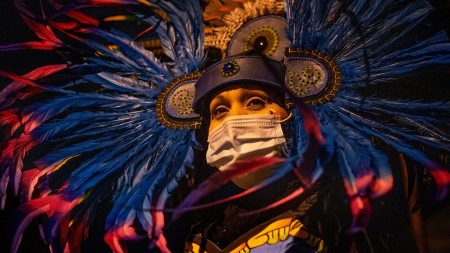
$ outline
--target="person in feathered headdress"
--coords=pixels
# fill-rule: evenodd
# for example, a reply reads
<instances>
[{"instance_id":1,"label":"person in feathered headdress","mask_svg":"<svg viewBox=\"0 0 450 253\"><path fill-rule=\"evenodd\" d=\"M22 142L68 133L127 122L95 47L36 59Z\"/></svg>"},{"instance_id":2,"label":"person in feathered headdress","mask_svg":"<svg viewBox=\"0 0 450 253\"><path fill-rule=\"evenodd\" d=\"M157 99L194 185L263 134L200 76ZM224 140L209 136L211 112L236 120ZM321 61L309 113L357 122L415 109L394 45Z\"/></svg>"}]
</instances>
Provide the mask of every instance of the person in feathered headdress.
<instances>
[{"instance_id":1,"label":"person in feathered headdress","mask_svg":"<svg viewBox=\"0 0 450 253\"><path fill-rule=\"evenodd\" d=\"M368 91L434 64L448 64L450 44L446 32L438 30L412 40L407 40L422 24L432 9L426 1L405 2L387 1L245 1L242 8L213 1L205 9L205 20L213 26L204 28L201 5L197 1L103 0L85 0L65 5L48 0L40 12L33 11L22 1L15 1L25 22L40 40L0 46L1 51L36 49L58 51L67 58L67 63L40 67L22 76L1 70L0 74L15 80L0 92L0 118L6 133L0 164L0 195L3 208L8 186L21 199L12 250L17 251L24 230L34 218L40 217L42 236L53 252L92 251L92 243L79 244L97 232L92 227L102 215L106 217L104 239L113 252L123 252L138 245L153 246L166 253L179 242L167 241L163 232L166 213L175 221L188 211L200 210L188 237L185 250L197 252L264 252L296 250L302 252L344 251L369 249L375 251L417 250L407 229L406 217L397 213L398 191L393 186L402 170L395 168L382 149L384 144L427 167L436 181L436 192L439 198L445 197L450 179L449 172L420 149L421 144L444 153L449 151L447 124L450 106L442 101L415 101L384 97ZM201 175L209 169L213 172L176 205L170 197L181 181L193 171ZM117 30L106 28L109 21L136 21L145 28L133 37ZM100 18L91 13L95 7L112 8L127 14ZM160 50L148 51L137 41L148 33L152 42L160 45ZM212 64L204 48L216 50L219 61ZM366 243L357 242L358 233L366 238ZM379 216L390 222L378 222ZM371 202L376 203L372 216Z\"/></svg>"}]
</instances>

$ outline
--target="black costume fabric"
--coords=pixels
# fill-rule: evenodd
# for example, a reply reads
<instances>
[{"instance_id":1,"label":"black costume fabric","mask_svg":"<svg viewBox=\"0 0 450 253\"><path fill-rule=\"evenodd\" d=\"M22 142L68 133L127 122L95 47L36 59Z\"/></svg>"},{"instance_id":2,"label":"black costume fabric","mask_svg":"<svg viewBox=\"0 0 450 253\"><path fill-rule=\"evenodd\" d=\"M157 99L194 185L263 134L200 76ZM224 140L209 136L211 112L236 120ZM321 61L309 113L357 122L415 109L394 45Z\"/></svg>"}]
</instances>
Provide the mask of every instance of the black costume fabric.
<instances>
[{"instance_id":1,"label":"black costume fabric","mask_svg":"<svg viewBox=\"0 0 450 253\"><path fill-rule=\"evenodd\" d=\"M367 228L363 231L352 235L348 230L351 219L344 188L336 167L335 163L329 162L330 169L315 185L300 197L284 205L262 213L246 216L247 212L261 208L272 202L285 196L297 188L300 184L293 175L287 176L267 189L260 191L255 194L231 203L188 214L189 219L198 220L190 229L190 234L186 240L191 241L194 235L201 234L204 238L213 242L220 248L224 248L230 244L237 238L258 225L266 223L275 217L291 210L297 210L297 216L308 230L312 234L324 240L328 252L418 252L415 242L411 235L408 219L407 198L404 194L402 180L400 175L396 175L397 183L395 189L390 193L373 202L374 213ZM218 193L204 200L209 201L239 192L243 190L231 183ZM291 252L304 252L300 250L293 247ZM408 176L414 178L414 174Z\"/></svg>"}]
</instances>

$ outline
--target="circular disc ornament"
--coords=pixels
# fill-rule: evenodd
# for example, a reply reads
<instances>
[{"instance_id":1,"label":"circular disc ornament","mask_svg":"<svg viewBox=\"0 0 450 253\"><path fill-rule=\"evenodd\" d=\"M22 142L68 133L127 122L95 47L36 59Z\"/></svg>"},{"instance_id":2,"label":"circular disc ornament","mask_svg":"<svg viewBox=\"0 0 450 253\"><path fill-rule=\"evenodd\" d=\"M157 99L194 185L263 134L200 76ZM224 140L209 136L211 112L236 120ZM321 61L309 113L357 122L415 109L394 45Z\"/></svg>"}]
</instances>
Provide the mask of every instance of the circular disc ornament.
<instances>
[{"instance_id":1,"label":"circular disc ornament","mask_svg":"<svg viewBox=\"0 0 450 253\"><path fill-rule=\"evenodd\" d=\"M195 113L192 106L195 95L195 84L201 74L200 72L196 72L177 78L164 89L157 101L157 115L159 120L164 126L177 129L195 129L200 127L201 123L201 116Z\"/></svg>"},{"instance_id":2,"label":"circular disc ornament","mask_svg":"<svg viewBox=\"0 0 450 253\"><path fill-rule=\"evenodd\" d=\"M331 100L336 95L340 88L342 80L342 76L339 68L332 58L327 55L316 50L295 48L287 48L285 54L285 62L286 66L285 79L285 85L290 90L292 95L302 98L306 104L313 105L318 105L323 104Z\"/></svg>"},{"instance_id":3,"label":"circular disc ornament","mask_svg":"<svg viewBox=\"0 0 450 253\"><path fill-rule=\"evenodd\" d=\"M289 47L290 43L286 33L287 23L285 19L279 16L270 15L260 17L248 22L240 27L239 29L231 39L227 51L228 56L235 55L248 51L256 51L261 53L274 60L280 61L283 59L285 47Z\"/></svg>"}]
</instances>

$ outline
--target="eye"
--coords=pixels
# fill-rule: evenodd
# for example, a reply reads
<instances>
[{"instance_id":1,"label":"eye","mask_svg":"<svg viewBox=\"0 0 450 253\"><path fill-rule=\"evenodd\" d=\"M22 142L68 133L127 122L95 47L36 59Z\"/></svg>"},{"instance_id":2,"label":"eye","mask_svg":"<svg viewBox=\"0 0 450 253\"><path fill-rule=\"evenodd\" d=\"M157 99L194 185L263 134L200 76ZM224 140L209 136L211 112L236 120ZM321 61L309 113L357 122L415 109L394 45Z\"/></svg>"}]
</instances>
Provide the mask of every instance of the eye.
<instances>
[{"instance_id":1,"label":"eye","mask_svg":"<svg viewBox=\"0 0 450 253\"><path fill-rule=\"evenodd\" d=\"M222 105L217 107L213 110L212 114L213 118L218 118L222 116L228 112L228 108Z\"/></svg>"},{"instance_id":2,"label":"eye","mask_svg":"<svg viewBox=\"0 0 450 253\"><path fill-rule=\"evenodd\" d=\"M246 107L252 110L259 110L264 108L266 104L266 101L263 99L259 97L253 97L249 99L248 99Z\"/></svg>"}]
</instances>

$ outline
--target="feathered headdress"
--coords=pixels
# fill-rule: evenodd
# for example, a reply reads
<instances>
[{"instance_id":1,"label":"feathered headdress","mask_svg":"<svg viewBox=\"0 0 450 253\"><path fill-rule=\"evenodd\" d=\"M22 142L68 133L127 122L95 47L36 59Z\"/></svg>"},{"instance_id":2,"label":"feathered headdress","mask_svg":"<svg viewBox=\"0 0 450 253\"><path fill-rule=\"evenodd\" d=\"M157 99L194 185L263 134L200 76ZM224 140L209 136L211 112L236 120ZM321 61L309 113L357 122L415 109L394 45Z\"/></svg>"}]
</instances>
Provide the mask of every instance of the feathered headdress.
<instances>
[{"instance_id":1,"label":"feathered headdress","mask_svg":"<svg viewBox=\"0 0 450 253\"><path fill-rule=\"evenodd\" d=\"M241 51L256 49L286 66L286 90L292 102L300 107L295 118L298 128L299 156L286 161L274 160L240 164L234 173L255 170L275 162L284 164L278 175L247 192L253 192L293 169L306 187L317 180L326 168L322 166L331 155L336 156L350 202L355 228L369 209L369 199L389 192L393 183L391 169L386 155L374 146L372 139L377 138L428 168L436 180L439 198L445 195L450 179L448 171L420 150L421 144L446 153L450 150L448 128L450 105L445 101L421 101L399 100L366 95L361 89L391 82L429 65L450 63L450 42L445 31L430 32L426 37L408 40L432 10L426 1L401 2L391 1L247 1L242 5L223 5L216 0L206 9L205 16L208 26L204 27L200 3L196 1L110 0L80 0L64 6L55 0L47 0L44 8L48 13L33 11L22 1L15 1L20 15L40 40L0 46L0 51L35 50L50 50L77 57L67 59L67 63L39 67L22 76L0 69L1 74L14 80L0 92L0 124L8 131L1 146L0 177L0 195L3 208L8 186L24 202L18 209L20 217L11 251L17 251L22 233L33 218L40 216L48 217L42 222L43 237L53 251L79 251L79 242L85 238L100 203L112 202L112 207L107 217L105 240L114 252L124 252L124 241L147 237L163 251L169 252L162 231L164 224L163 210L170 193L192 165L194 144L193 129L199 126L199 116L190 108L195 92L195 83L205 62L204 44L222 49L224 55L233 55ZM108 21L138 22L143 28L135 37L107 26ZM211 189L204 185L198 191L194 191L181 206L184 210ZM92 15L98 7L120 11L121 15L102 17ZM158 56L144 47L143 37L151 38L148 43L160 43ZM326 151L328 156L317 156L318 148ZM269 14L267 20L251 21ZM294 165L300 159L300 168Z\"/></svg>"}]
</instances>

